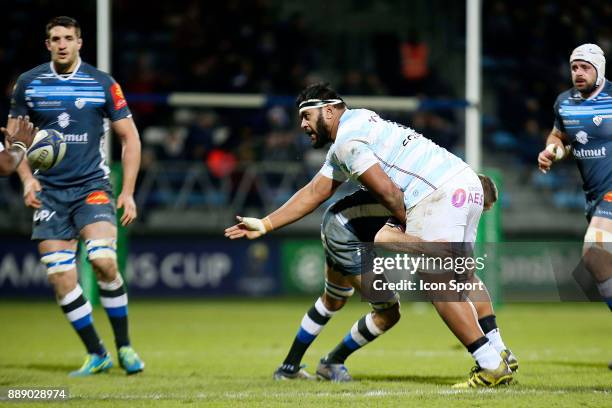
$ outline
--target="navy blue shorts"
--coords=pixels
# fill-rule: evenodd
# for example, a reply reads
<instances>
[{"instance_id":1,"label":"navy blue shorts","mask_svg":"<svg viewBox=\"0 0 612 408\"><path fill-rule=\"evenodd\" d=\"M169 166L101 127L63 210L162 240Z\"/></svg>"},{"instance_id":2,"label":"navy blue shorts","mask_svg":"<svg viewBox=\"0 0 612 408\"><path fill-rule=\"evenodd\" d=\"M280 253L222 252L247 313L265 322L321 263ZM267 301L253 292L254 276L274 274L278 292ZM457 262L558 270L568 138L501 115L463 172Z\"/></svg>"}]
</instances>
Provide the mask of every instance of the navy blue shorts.
<instances>
[{"instance_id":1,"label":"navy blue shorts","mask_svg":"<svg viewBox=\"0 0 612 408\"><path fill-rule=\"evenodd\" d=\"M612 191L608 191L610 192L605 193L601 199L592 201L593 202L587 202L586 209L586 215L589 223L593 217L600 217L610 219L612 220Z\"/></svg>"},{"instance_id":2,"label":"navy blue shorts","mask_svg":"<svg viewBox=\"0 0 612 408\"><path fill-rule=\"evenodd\" d=\"M105 221L116 225L116 209L110 184L105 180L90 183L80 186L57 189L44 186L37 196L42 201L42 206L34 212L32 236L32 240L46 240L50 239L67 240L78 238L81 229L87 225L98 222Z\"/></svg>"}]
</instances>

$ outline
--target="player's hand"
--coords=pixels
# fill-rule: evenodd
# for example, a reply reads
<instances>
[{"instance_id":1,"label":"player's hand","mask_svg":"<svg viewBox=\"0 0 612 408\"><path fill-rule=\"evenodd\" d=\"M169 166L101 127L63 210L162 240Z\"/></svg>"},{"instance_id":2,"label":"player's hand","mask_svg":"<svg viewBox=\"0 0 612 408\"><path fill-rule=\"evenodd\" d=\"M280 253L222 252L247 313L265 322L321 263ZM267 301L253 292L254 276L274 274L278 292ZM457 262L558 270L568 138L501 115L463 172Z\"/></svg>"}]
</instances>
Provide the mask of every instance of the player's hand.
<instances>
[{"instance_id":1,"label":"player's hand","mask_svg":"<svg viewBox=\"0 0 612 408\"><path fill-rule=\"evenodd\" d=\"M15 122L16 126L13 134L10 134L6 128L2 127L0 130L4 135L6 139L12 144L17 143L23 143L27 149L31 145L35 135L40 130L36 127L34 127L33 123L29 121L29 116L24 116L26 117L18 116Z\"/></svg>"},{"instance_id":2,"label":"player's hand","mask_svg":"<svg viewBox=\"0 0 612 408\"><path fill-rule=\"evenodd\" d=\"M122 226L126 226L132 223L137 217L137 208L134 200L133 195L125 193L121 193L117 200L117 208L119 209L123 208L124 210L123 214L120 220Z\"/></svg>"},{"instance_id":3,"label":"player's hand","mask_svg":"<svg viewBox=\"0 0 612 408\"><path fill-rule=\"evenodd\" d=\"M37 209L42 206L42 202L38 199L37 194L42 189L40 184L38 180L34 177L30 177L23 182L24 190L24 202L27 207Z\"/></svg>"},{"instance_id":4,"label":"player's hand","mask_svg":"<svg viewBox=\"0 0 612 408\"><path fill-rule=\"evenodd\" d=\"M266 233L267 229L264 223L264 220L256 218L236 216L240 223L226 229L224 235L232 240L246 237L248 239L252 240L260 237Z\"/></svg>"},{"instance_id":5,"label":"player's hand","mask_svg":"<svg viewBox=\"0 0 612 408\"><path fill-rule=\"evenodd\" d=\"M546 149L544 149L539 153L538 158L538 166L541 172L545 174L549 171L552 165L553 161L555 157L553 153L550 151Z\"/></svg>"}]
</instances>

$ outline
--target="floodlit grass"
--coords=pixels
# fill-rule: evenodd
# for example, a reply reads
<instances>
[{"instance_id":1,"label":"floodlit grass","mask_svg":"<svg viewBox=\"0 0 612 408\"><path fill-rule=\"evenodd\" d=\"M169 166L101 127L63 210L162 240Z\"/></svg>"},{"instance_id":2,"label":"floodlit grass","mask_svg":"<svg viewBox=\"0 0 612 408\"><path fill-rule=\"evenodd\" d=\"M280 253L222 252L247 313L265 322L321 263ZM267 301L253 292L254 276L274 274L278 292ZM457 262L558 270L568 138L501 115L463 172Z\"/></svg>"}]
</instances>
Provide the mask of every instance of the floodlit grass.
<instances>
[{"instance_id":1,"label":"floodlit grass","mask_svg":"<svg viewBox=\"0 0 612 408\"><path fill-rule=\"evenodd\" d=\"M303 315L312 303L308 300L278 299L239 301L214 300L190 301L144 301L135 299L130 305L131 334L133 345L147 363L145 373L127 378L118 366L107 373L84 379L67 378L67 373L82 364L84 349L57 306L52 303L0 302L0 387L67 387L72 397L61 406L95 407L105 405L138 407L159 406L230 406L234 407L305 406L333 407L426 406L536 407L573 406L595 407L612 406L612 371L606 367L612 357L612 318L604 304L548 304L506 305L497 314L504 339L519 358L520 366L515 385L493 390L453 391L449 385L466 378L472 363L470 356L448 331L429 304L405 304L399 325L349 358L346 363L356 381L345 384L318 382L272 381L272 372L283 360ZM304 362L312 373L321 356L333 348L356 320L368 310L368 305L354 300L334 317L306 354ZM109 348L113 348L112 334L103 309L95 310L95 325ZM49 401L17 405L50 406Z\"/></svg>"}]
</instances>

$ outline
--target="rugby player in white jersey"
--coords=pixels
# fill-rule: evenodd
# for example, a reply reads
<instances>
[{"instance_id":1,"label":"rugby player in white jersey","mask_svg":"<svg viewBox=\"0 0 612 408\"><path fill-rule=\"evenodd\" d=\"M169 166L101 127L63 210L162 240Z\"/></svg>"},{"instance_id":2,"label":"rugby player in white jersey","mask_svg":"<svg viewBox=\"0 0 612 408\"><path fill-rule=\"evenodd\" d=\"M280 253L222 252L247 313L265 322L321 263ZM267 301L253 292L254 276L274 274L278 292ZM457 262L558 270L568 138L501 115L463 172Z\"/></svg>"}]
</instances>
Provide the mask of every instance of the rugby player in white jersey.
<instances>
[{"instance_id":1,"label":"rugby player in white jersey","mask_svg":"<svg viewBox=\"0 0 612 408\"><path fill-rule=\"evenodd\" d=\"M16 118L13 133L11 133L4 127L0 128L0 132L4 134L7 145L6 151L4 145L0 142L0 176L7 176L14 172L19 164L25 156L27 149L31 144L35 135L38 131L29 120L28 116L24 117L20 116Z\"/></svg>"},{"instance_id":2,"label":"rugby player in white jersey","mask_svg":"<svg viewBox=\"0 0 612 408\"><path fill-rule=\"evenodd\" d=\"M609 156L612 152L612 83L605 78L605 57L601 48L594 44L583 44L573 50L569 58L573 87L558 96L554 105L554 126L546 141L546 148L539 153L538 166L544 172L549 171L554 161L559 160L572 154L577 164L583 180L583 188L586 200L585 212L588 224L583 247L583 264L596 281L600 294L612 311L612 160ZM612 361L608 366L612 370Z\"/></svg>"},{"instance_id":3,"label":"rugby player in white jersey","mask_svg":"<svg viewBox=\"0 0 612 408\"><path fill-rule=\"evenodd\" d=\"M308 86L299 96L297 102L302 128L310 136L313 147L322 147L331 142L325 163L319 173L280 208L262 219L239 217L240 223L225 230L225 235L232 239L242 238L255 239L274 229L293 223L311 212L333 195L337 188L349 178L361 183L406 229L406 233L425 241L474 242L478 223L482 210L482 200L472 199L478 194L482 197L483 192L479 178L467 164L413 130L381 118L374 112L363 109L349 109L335 91L325 84ZM512 372L508 364L496 350L480 328L471 303L464 301L433 301L434 305L451 330L473 355L477 363L468 381L457 386L493 386L509 383L512 379Z\"/></svg>"}]
</instances>

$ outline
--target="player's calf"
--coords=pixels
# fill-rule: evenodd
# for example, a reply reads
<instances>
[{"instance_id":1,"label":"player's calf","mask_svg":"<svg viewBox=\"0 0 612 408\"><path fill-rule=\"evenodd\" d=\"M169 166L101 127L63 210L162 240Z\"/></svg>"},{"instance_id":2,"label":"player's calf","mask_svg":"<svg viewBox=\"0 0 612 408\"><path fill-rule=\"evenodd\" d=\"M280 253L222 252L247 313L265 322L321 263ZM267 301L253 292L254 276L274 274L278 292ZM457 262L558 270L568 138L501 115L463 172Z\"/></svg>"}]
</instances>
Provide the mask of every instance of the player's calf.
<instances>
[{"instance_id":1,"label":"player's calf","mask_svg":"<svg viewBox=\"0 0 612 408\"><path fill-rule=\"evenodd\" d=\"M48 280L53 286L57 296L57 301L66 317L80 338L87 350L89 356L96 355L100 358L88 358L89 366L99 367L99 362L105 359L107 352L93 325L92 307L88 300L84 297L82 289L77 282L76 271L76 254L74 250L60 250L43 253L40 261L47 267Z\"/></svg>"},{"instance_id":2,"label":"player's calf","mask_svg":"<svg viewBox=\"0 0 612 408\"><path fill-rule=\"evenodd\" d=\"M373 314L373 321L376 326L380 328L381 331L385 332L392 328L401 318L400 305L399 301L391 303L375 304L371 304L374 310L372 314Z\"/></svg>"},{"instance_id":3,"label":"player's calf","mask_svg":"<svg viewBox=\"0 0 612 408\"><path fill-rule=\"evenodd\" d=\"M96 273L98 279L97 283L100 295L100 301L106 312L113 330L120 366L129 374L138 373L144 369L144 363L131 346L129 337L128 322L128 300L127 291L122 277L117 268L116 255L116 241L112 238L92 239L86 241L88 257Z\"/></svg>"}]
</instances>

